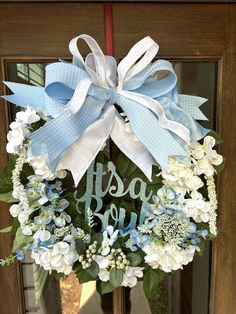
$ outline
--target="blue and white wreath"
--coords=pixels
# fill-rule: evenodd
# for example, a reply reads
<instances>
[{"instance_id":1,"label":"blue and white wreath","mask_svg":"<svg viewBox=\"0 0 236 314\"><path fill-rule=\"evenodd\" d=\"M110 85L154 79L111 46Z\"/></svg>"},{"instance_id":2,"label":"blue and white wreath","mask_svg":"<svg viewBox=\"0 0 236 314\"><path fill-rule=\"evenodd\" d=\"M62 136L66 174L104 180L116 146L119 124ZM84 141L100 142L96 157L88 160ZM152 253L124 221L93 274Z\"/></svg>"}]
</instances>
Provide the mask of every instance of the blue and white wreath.
<instances>
[{"instance_id":1,"label":"blue and white wreath","mask_svg":"<svg viewBox=\"0 0 236 314\"><path fill-rule=\"evenodd\" d=\"M144 291L148 297L155 295L162 275L182 268L193 260L195 254L201 253L205 241L217 236L217 201L214 176L223 167L223 158L213 148L219 141L219 136L214 132L204 128L195 120L207 120L199 108L206 100L200 97L178 94L176 74L171 64L164 60L152 61L158 50L158 46L150 37L146 37L136 44L118 65L113 57L105 56L94 39L87 35L81 35L71 41L69 47L73 57L73 63L61 61L47 66L45 88L9 82L4 82L14 94L2 97L24 110L18 112L7 136L7 151L11 156L7 165L0 175L0 199L14 203L10 208L10 213L13 217L13 224L1 232L12 231L15 235L12 255L0 261L2 265L8 265L16 259L22 261L28 251L35 262L51 273L66 275L75 272L80 282L97 280L100 293L108 292L119 286L134 287L139 279L144 281ZM110 137L119 149L112 163L106 151L106 144ZM77 39L85 40L92 52L84 60L77 47ZM156 74L165 71L166 76L159 80Z\"/></svg>"}]
</instances>

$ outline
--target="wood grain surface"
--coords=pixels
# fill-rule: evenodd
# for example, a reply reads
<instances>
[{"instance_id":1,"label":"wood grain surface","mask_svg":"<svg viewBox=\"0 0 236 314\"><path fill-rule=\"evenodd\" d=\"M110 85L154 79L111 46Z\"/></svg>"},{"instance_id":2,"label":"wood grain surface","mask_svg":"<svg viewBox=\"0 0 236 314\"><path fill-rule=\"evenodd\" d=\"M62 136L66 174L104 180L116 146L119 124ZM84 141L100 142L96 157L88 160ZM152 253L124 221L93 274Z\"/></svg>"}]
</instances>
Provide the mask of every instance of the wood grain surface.
<instances>
[{"instance_id":1,"label":"wood grain surface","mask_svg":"<svg viewBox=\"0 0 236 314\"><path fill-rule=\"evenodd\" d=\"M214 61L218 62L217 97L217 130L225 140L219 150L227 158L225 170L220 174L218 183L220 218L219 222L220 234L213 247L211 285L210 314L236 314L236 234L235 230L236 212L236 169L235 165L236 147L236 36L236 4L188 3L120 3L116 2L113 6L114 26L114 46L116 58L122 58L133 44L146 35L152 36L160 45L159 57L179 60ZM0 3L0 37L1 81L5 76L4 61L21 58L61 58L70 56L67 46L68 42L74 36L85 32L95 37L104 49L103 11L103 5L99 3L61 3L57 2L53 3ZM23 313L23 306L20 286L21 278L18 265L1 270L0 299L4 301L4 307L0 310L2 314L8 313L13 314ZM5 149L8 118L6 110L1 100L0 113L0 164L2 168L7 159ZM0 256L6 255L10 250L10 237L6 235L0 236ZM7 206L1 205L0 227L6 227L10 222ZM83 53L88 51L85 47ZM2 94L2 84L0 88Z\"/></svg>"}]
</instances>

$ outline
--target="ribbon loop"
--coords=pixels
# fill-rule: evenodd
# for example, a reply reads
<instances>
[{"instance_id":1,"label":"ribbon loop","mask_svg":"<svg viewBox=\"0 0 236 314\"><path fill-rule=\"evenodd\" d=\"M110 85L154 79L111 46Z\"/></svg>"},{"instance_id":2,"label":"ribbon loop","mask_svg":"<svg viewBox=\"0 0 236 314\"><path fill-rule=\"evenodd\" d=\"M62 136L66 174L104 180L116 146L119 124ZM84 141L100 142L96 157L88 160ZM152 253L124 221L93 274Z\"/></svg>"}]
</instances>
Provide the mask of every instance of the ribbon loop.
<instances>
[{"instance_id":1,"label":"ribbon loop","mask_svg":"<svg viewBox=\"0 0 236 314\"><path fill-rule=\"evenodd\" d=\"M91 77L93 81L94 81L103 87L107 87L105 67L105 57L101 49L97 43L91 36L84 34L81 35L74 38L73 38L69 44L69 49L73 56L75 60L75 62L78 62L82 64L85 68ZM85 60L85 62L83 58L77 47L77 42L79 39L83 39L87 44L91 50L93 52L89 54Z\"/></svg>"},{"instance_id":2,"label":"ribbon loop","mask_svg":"<svg viewBox=\"0 0 236 314\"><path fill-rule=\"evenodd\" d=\"M153 59L157 53L159 48L158 44L154 41L148 36L147 36L134 45L130 50L128 54L119 64L117 70L119 83L118 88L122 88L125 83L134 76L143 70ZM135 62L139 60L137 63Z\"/></svg>"}]
</instances>

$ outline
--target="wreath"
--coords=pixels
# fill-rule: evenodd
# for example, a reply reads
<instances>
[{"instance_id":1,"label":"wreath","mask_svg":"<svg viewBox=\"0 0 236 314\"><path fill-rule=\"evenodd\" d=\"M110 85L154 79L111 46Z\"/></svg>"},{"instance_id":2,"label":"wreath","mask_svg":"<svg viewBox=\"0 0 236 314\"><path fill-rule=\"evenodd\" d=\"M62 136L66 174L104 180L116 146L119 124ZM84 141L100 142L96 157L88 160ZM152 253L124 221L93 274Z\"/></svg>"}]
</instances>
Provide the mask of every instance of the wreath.
<instances>
[{"instance_id":1,"label":"wreath","mask_svg":"<svg viewBox=\"0 0 236 314\"><path fill-rule=\"evenodd\" d=\"M80 283L96 280L99 293L107 293L120 286L133 287L142 279L146 297L154 297L164 275L182 268L193 260L195 254L201 254L205 241L217 236L217 201L214 177L223 167L223 158L212 148L221 141L218 134L204 128L195 120L206 120L199 107L207 100L201 97L179 94L176 87L177 77L171 64L165 60L152 61L158 50L158 46L150 37L146 37L133 46L129 53L118 65L113 57L104 55L96 41L88 35L81 35L71 40L69 47L73 57L73 63L62 61L47 65L45 88L9 82L4 82L13 93L3 98L24 109L16 113L16 120L10 124L10 130L7 136L7 151L10 155L9 162L0 175L0 200L13 203L9 211L13 219L12 226L5 228L0 232L12 232L14 236L12 255L0 261L1 266L8 265L16 260L22 261L29 251L34 262L53 274L67 275L75 271ZM83 39L92 51L84 61L77 46L77 39ZM165 71L163 79L158 79L158 73ZM115 144L111 150L109 138Z\"/></svg>"}]
</instances>

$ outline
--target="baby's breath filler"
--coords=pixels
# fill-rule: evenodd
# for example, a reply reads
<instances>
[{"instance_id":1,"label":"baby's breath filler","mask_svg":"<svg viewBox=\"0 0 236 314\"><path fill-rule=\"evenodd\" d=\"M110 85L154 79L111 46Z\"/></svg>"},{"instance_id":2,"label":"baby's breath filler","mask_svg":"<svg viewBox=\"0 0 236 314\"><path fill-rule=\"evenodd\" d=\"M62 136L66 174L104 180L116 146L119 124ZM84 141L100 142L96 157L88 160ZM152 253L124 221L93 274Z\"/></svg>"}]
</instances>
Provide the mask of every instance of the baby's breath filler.
<instances>
[{"instance_id":1,"label":"baby's breath filler","mask_svg":"<svg viewBox=\"0 0 236 314\"><path fill-rule=\"evenodd\" d=\"M210 216L209 223L210 233L214 236L218 235L217 234L217 228L216 224L217 220L217 206L218 202L217 199L216 188L213 176L205 176L206 181L207 185L208 194L210 205Z\"/></svg>"},{"instance_id":2,"label":"baby's breath filler","mask_svg":"<svg viewBox=\"0 0 236 314\"><path fill-rule=\"evenodd\" d=\"M24 186L21 182L20 177L25 161L26 163L27 156L27 152L26 148L23 148L19 155L19 157L17 158L14 170L12 172L13 192L16 198L19 199L19 204L21 207L25 212L30 214L30 208L26 192Z\"/></svg>"}]
</instances>

